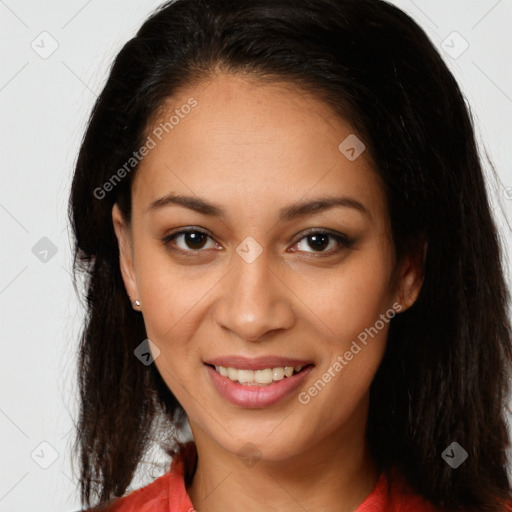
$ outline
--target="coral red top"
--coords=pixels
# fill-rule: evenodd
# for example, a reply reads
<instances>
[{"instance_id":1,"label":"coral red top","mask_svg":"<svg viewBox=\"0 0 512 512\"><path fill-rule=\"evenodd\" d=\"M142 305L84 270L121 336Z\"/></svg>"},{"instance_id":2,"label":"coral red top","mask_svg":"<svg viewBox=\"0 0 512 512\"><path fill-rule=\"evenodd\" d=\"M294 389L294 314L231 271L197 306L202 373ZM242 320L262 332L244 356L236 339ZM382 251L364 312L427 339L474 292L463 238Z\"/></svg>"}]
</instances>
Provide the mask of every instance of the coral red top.
<instances>
[{"instance_id":1,"label":"coral red top","mask_svg":"<svg viewBox=\"0 0 512 512\"><path fill-rule=\"evenodd\" d=\"M195 512L191 501L186 490L186 483L191 477L195 468L197 454L194 442L190 441L182 446L181 451L173 460L169 471L148 485L115 500L106 508L100 508L107 512ZM372 491L356 510L356 512L435 512L437 509L423 498L412 493L401 478L395 476L392 481L382 471ZM388 482L394 485L388 486Z\"/></svg>"}]
</instances>

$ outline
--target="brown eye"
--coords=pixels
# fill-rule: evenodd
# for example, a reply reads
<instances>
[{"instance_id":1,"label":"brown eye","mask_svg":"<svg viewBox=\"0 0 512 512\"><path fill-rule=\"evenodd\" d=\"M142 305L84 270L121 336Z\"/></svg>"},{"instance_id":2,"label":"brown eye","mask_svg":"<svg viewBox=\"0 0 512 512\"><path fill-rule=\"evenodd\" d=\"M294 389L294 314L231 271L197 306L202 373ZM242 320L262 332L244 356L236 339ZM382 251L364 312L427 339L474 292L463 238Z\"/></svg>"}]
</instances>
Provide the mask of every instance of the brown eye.
<instances>
[{"instance_id":1,"label":"brown eye","mask_svg":"<svg viewBox=\"0 0 512 512\"><path fill-rule=\"evenodd\" d=\"M198 252L206 247L206 245L210 236L204 232L196 229L192 230L183 230L170 235L166 237L162 240L163 244L170 249L180 252Z\"/></svg>"},{"instance_id":2,"label":"brown eye","mask_svg":"<svg viewBox=\"0 0 512 512\"><path fill-rule=\"evenodd\" d=\"M198 232L188 232L182 234L184 243L187 245L187 248L194 249L202 249L207 241L207 237L204 233Z\"/></svg>"},{"instance_id":3,"label":"brown eye","mask_svg":"<svg viewBox=\"0 0 512 512\"><path fill-rule=\"evenodd\" d=\"M337 252L352 245L353 240L339 233L334 233L326 231L312 231L302 238L297 243L300 251L306 252L312 252L332 254ZM310 251L307 248L313 249ZM306 242L303 243L304 239Z\"/></svg>"},{"instance_id":4,"label":"brown eye","mask_svg":"<svg viewBox=\"0 0 512 512\"><path fill-rule=\"evenodd\" d=\"M323 250L327 248L330 240L330 236L326 234L320 233L322 234L317 234L309 235L306 237L308 241L309 246L317 250Z\"/></svg>"}]
</instances>

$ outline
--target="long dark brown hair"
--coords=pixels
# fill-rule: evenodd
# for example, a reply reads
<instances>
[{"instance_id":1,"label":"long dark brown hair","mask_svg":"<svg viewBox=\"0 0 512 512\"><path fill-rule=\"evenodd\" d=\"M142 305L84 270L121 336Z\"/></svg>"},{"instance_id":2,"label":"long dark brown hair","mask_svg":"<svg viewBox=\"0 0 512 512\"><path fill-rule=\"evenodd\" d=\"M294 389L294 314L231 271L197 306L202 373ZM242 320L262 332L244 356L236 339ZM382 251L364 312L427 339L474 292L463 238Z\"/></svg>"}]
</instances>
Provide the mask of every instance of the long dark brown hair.
<instances>
[{"instance_id":1,"label":"long dark brown hair","mask_svg":"<svg viewBox=\"0 0 512 512\"><path fill-rule=\"evenodd\" d=\"M503 502L511 498L506 451L509 441L505 418L512 354L508 314L509 295L504 278L498 234L493 221L469 109L457 83L424 31L401 10L381 0L178 0L159 7L117 55L107 81L94 106L76 163L69 208L75 239L75 278L85 276L86 317L81 337L78 370L81 405L75 449L80 455L81 499L86 505L105 503L126 492L162 418L170 431L183 425L185 413L153 365L144 366L134 355L134 349L147 337L141 314L133 311L120 275L118 249L111 218L112 205L117 202L128 222L131 209L131 185L137 166L116 182L109 181L145 142L149 122L165 101L182 89L222 71L258 79L287 81L314 94L351 123L364 140L384 184L397 258L404 257L421 235L428 240L423 287L414 306L391 320L386 354L370 388L368 438L372 455L380 469L399 468L415 491L441 508L494 511L503 510ZM462 466L452 469L441 456L454 440L469 453ZM169 436L169 454L176 442Z\"/></svg>"}]
</instances>

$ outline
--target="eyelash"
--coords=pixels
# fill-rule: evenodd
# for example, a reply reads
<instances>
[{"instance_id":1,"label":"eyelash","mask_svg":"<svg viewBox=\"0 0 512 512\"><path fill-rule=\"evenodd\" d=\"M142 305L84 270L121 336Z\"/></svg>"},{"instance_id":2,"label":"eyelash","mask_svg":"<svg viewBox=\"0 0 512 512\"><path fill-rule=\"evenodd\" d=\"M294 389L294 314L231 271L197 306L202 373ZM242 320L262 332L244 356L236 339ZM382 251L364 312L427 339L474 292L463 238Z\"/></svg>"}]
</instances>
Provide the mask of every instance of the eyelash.
<instances>
[{"instance_id":1,"label":"eyelash","mask_svg":"<svg viewBox=\"0 0 512 512\"><path fill-rule=\"evenodd\" d=\"M337 249L322 252L306 251L307 254L313 254L313 257L320 257L331 256L340 252L344 249L350 248L353 244L354 240L340 233L333 232L328 230L312 229L304 234L301 238L296 241L294 245L311 235L325 235L330 237L340 244ZM162 242L165 247L172 252L181 255L191 256L191 253L199 253L205 251L204 249L192 250L185 250L175 247L171 243L174 239L181 235L185 235L191 233L199 233L213 239L207 232L195 228L193 229L185 229L168 235L162 239Z\"/></svg>"}]
</instances>

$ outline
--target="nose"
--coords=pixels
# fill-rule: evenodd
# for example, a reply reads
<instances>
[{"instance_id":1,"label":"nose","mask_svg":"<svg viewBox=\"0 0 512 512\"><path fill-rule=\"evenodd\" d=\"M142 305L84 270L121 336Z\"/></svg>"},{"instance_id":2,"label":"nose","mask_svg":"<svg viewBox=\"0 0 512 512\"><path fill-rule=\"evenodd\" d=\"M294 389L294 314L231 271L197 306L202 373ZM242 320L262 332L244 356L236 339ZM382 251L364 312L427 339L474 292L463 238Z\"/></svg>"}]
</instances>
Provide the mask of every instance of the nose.
<instances>
[{"instance_id":1,"label":"nose","mask_svg":"<svg viewBox=\"0 0 512 512\"><path fill-rule=\"evenodd\" d=\"M297 320L290 301L293 293L281 277L278 277L276 269L269 267L268 259L264 251L256 260L249 263L235 253L231 270L223 281L222 296L217 302L215 310L215 320L217 324L240 338L250 342L260 342L268 340L276 331L289 329Z\"/></svg>"}]
</instances>

